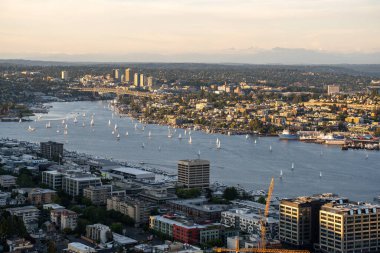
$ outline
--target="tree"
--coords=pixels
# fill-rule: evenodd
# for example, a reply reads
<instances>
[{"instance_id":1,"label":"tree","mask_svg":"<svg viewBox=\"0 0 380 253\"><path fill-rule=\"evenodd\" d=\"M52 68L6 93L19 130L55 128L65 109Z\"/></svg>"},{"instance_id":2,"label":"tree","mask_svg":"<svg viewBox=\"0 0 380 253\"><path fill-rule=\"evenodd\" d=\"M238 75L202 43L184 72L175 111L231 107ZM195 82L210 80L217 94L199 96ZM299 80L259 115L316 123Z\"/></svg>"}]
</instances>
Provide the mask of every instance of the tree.
<instances>
[{"instance_id":1,"label":"tree","mask_svg":"<svg viewBox=\"0 0 380 253\"><path fill-rule=\"evenodd\" d=\"M119 222L115 223L112 223L110 226L110 228L113 232L121 234L123 229L123 225Z\"/></svg>"},{"instance_id":2,"label":"tree","mask_svg":"<svg viewBox=\"0 0 380 253\"><path fill-rule=\"evenodd\" d=\"M57 251L57 249L54 241L49 241L48 247L48 251L46 252L51 253L56 253Z\"/></svg>"},{"instance_id":3,"label":"tree","mask_svg":"<svg viewBox=\"0 0 380 253\"><path fill-rule=\"evenodd\" d=\"M239 194L236 188L234 187L228 187L224 190L223 195L223 197L228 200L233 200L238 198L239 196Z\"/></svg>"},{"instance_id":4,"label":"tree","mask_svg":"<svg viewBox=\"0 0 380 253\"><path fill-rule=\"evenodd\" d=\"M258 203L262 204L266 204L266 200L264 196L260 196L257 201Z\"/></svg>"},{"instance_id":5,"label":"tree","mask_svg":"<svg viewBox=\"0 0 380 253\"><path fill-rule=\"evenodd\" d=\"M201 191L199 189L195 188L191 189L181 188L177 188L176 191L176 195L180 198L186 199L199 197L201 195Z\"/></svg>"}]
</instances>

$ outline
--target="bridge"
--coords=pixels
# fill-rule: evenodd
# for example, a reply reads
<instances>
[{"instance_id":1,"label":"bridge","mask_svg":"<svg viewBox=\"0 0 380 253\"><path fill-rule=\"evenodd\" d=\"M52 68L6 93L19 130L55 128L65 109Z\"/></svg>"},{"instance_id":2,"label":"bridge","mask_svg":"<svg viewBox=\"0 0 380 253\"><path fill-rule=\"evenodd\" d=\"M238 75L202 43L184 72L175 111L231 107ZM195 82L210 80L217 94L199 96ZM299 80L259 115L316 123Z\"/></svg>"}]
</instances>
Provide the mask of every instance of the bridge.
<instances>
[{"instance_id":1,"label":"bridge","mask_svg":"<svg viewBox=\"0 0 380 253\"><path fill-rule=\"evenodd\" d=\"M71 88L71 89L80 91L85 92L110 93L114 93L118 95L127 95L145 97L156 97L161 95L157 94L149 92L133 91L129 90L125 87L116 87L112 88L108 87L96 87L88 88L82 87L84 88L78 87L76 88Z\"/></svg>"}]
</instances>

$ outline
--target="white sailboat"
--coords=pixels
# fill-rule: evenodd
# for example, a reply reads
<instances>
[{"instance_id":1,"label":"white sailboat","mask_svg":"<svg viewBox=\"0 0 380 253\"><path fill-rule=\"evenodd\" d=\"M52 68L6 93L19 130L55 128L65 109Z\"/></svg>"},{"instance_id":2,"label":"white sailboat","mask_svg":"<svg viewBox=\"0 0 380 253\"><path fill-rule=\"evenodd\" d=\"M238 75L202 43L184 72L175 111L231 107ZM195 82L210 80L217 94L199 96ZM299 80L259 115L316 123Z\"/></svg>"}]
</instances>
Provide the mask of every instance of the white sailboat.
<instances>
[{"instance_id":1,"label":"white sailboat","mask_svg":"<svg viewBox=\"0 0 380 253\"><path fill-rule=\"evenodd\" d=\"M92 126L94 126L94 119L92 117L90 124Z\"/></svg>"},{"instance_id":2,"label":"white sailboat","mask_svg":"<svg viewBox=\"0 0 380 253\"><path fill-rule=\"evenodd\" d=\"M143 142L141 147L144 149L145 148L145 144Z\"/></svg>"},{"instance_id":3,"label":"white sailboat","mask_svg":"<svg viewBox=\"0 0 380 253\"><path fill-rule=\"evenodd\" d=\"M36 130L36 128L34 128L29 125L28 130L30 132L32 132Z\"/></svg>"},{"instance_id":4,"label":"white sailboat","mask_svg":"<svg viewBox=\"0 0 380 253\"><path fill-rule=\"evenodd\" d=\"M246 139L250 138L249 137L248 133L246 136Z\"/></svg>"},{"instance_id":5,"label":"white sailboat","mask_svg":"<svg viewBox=\"0 0 380 253\"><path fill-rule=\"evenodd\" d=\"M65 129L67 130L68 129L68 125L66 123L65 125Z\"/></svg>"},{"instance_id":6,"label":"white sailboat","mask_svg":"<svg viewBox=\"0 0 380 253\"><path fill-rule=\"evenodd\" d=\"M127 130L125 135L128 136L129 134Z\"/></svg>"},{"instance_id":7,"label":"white sailboat","mask_svg":"<svg viewBox=\"0 0 380 253\"><path fill-rule=\"evenodd\" d=\"M161 146L159 146L158 149L158 151L161 151Z\"/></svg>"},{"instance_id":8,"label":"white sailboat","mask_svg":"<svg viewBox=\"0 0 380 253\"><path fill-rule=\"evenodd\" d=\"M135 123L135 127L134 125L135 130L137 130L137 123Z\"/></svg>"},{"instance_id":9,"label":"white sailboat","mask_svg":"<svg viewBox=\"0 0 380 253\"><path fill-rule=\"evenodd\" d=\"M272 146L270 144L269 149L269 151L272 152Z\"/></svg>"},{"instance_id":10,"label":"white sailboat","mask_svg":"<svg viewBox=\"0 0 380 253\"><path fill-rule=\"evenodd\" d=\"M21 117L19 120L19 123L23 122L22 121Z\"/></svg>"},{"instance_id":11,"label":"white sailboat","mask_svg":"<svg viewBox=\"0 0 380 253\"><path fill-rule=\"evenodd\" d=\"M187 130L185 130L184 133L185 137L187 134Z\"/></svg>"},{"instance_id":12,"label":"white sailboat","mask_svg":"<svg viewBox=\"0 0 380 253\"><path fill-rule=\"evenodd\" d=\"M63 118L62 123L63 124L65 124L65 120Z\"/></svg>"},{"instance_id":13,"label":"white sailboat","mask_svg":"<svg viewBox=\"0 0 380 253\"><path fill-rule=\"evenodd\" d=\"M82 115L82 117L86 117L86 114L85 111Z\"/></svg>"},{"instance_id":14,"label":"white sailboat","mask_svg":"<svg viewBox=\"0 0 380 253\"><path fill-rule=\"evenodd\" d=\"M198 155L197 153L198 159L200 159L201 152L202 151L198 150Z\"/></svg>"},{"instance_id":15,"label":"white sailboat","mask_svg":"<svg viewBox=\"0 0 380 253\"><path fill-rule=\"evenodd\" d=\"M179 133L178 139L182 140L180 139L182 139L182 135L180 134Z\"/></svg>"},{"instance_id":16,"label":"white sailboat","mask_svg":"<svg viewBox=\"0 0 380 253\"><path fill-rule=\"evenodd\" d=\"M64 135L68 135L68 130L66 129L64 129Z\"/></svg>"},{"instance_id":17,"label":"white sailboat","mask_svg":"<svg viewBox=\"0 0 380 253\"><path fill-rule=\"evenodd\" d=\"M82 127L85 127L85 122L83 122L82 125Z\"/></svg>"},{"instance_id":18,"label":"white sailboat","mask_svg":"<svg viewBox=\"0 0 380 253\"><path fill-rule=\"evenodd\" d=\"M258 143L257 142L256 138L254 141L254 144Z\"/></svg>"},{"instance_id":19,"label":"white sailboat","mask_svg":"<svg viewBox=\"0 0 380 253\"><path fill-rule=\"evenodd\" d=\"M218 141L216 145L216 148L219 149L221 148L221 143L219 139L218 140Z\"/></svg>"},{"instance_id":20,"label":"white sailboat","mask_svg":"<svg viewBox=\"0 0 380 253\"><path fill-rule=\"evenodd\" d=\"M120 140L120 134L118 132L116 139L117 137L117 140Z\"/></svg>"},{"instance_id":21,"label":"white sailboat","mask_svg":"<svg viewBox=\"0 0 380 253\"><path fill-rule=\"evenodd\" d=\"M319 177L322 178L322 172L320 171Z\"/></svg>"},{"instance_id":22,"label":"white sailboat","mask_svg":"<svg viewBox=\"0 0 380 253\"><path fill-rule=\"evenodd\" d=\"M73 121L75 123L79 122L78 121L76 116Z\"/></svg>"},{"instance_id":23,"label":"white sailboat","mask_svg":"<svg viewBox=\"0 0 380 253\"><path fill-rule=\"evenodd\" d=\"M188 134L191 135L192 131L191 133L191 129L190 128Z\"/></svg>"},{"instance_id":24,"label":"white sailboat","mask_svg":"<svg viewBox=\"0 0 380 253\"><path fill-rule=\"evenodd\" d=\"M189 141L189 144L192 144L192 137L190 136L188 143Z\"/></svg>"},{"instance_id":25,"label":"white sailboat","mask_svg":"<svg viewBox=\"0 0 380 253\"><path fill-rule=\"evenodd\" d=\"M168 134L168 138L172 138L172 134L169 128Z\"/></svg>"},{"instance_id":26,"label":"white sailboat","mask_svg":"<svg viewBox=\"0 0 380 253\"><path fill-rule=\"evenodd\" d=\"M108 121L108 126L111 126L111 120Z\"/></svg>"},{"instance_id":27,"label":"white sailboat","mask_svg":"<svg viewBox=\"0 0 380 253\"><path fill-rule=\"evenodd\" d=\"M294 162L292 162L291 167L292 170L294 170Z\"/></svg>"},{"instance_id":28,"label":"white sailboat","mask_svg":"<svg viewBox=\"0 0 380 253\"><path fill-rule=\"evenodd\" d=\"M369 155L367 153L365 159L368 159L369 157Z\"/></svg>"},{"instance_id":29,"label":"white sailboat","mask_svg":"<svg viewBox=\"0 0 380 253\"><path fill-rule=\"evenodd\" d=\"M142 129L142 131L145 131L145 126L143 126Z\"/></svg>"},{"instance_id":30,"label":"white sailboat","mask_svg":"<svg viewBox=\"0 0 380 253\"><path fill-rule=\"evenodd\" d=\"M119 129L118 128L117 124L115 124L114 129L115 130Z\"/></svg>"},{"instance_id":31,"label":"white sailboat","mask_svg":"<svg viewBox=\"0 0 380 253\"><path fill-rule=\"evenodd\" d=\"M45 126L47 128L51 128L51 124L49 120L48 124L47 122Z\"/></svg>"},{"instance_id":32,"label":"white sailboat","mask_svg":"<svg viewBox=\"0 0 380 253\"><path fill-rule=\"evenodd\" d=\"M148 136L150 139L151 135L151 131L149 131Z\"/></svg>"},{"instance_id":33,"label":"white sailboat","mask_svg":"<svg viewBox=\"0 0 380 253\"><path fill-rule=\"evenodd\" d=\"M112 135L116 134L115 133L115 131L112 131Z\"/></svg>"},{"instance_id":34,"label":"white sailboat","mask_svg":"<svg viewBox=\"0 0 380 253\"><path fill-rule=\"evenodd\" d=\"M282 179L283 175L283 170L281 170L280 173L280 179Z\"/></svg>"}]
</instances>

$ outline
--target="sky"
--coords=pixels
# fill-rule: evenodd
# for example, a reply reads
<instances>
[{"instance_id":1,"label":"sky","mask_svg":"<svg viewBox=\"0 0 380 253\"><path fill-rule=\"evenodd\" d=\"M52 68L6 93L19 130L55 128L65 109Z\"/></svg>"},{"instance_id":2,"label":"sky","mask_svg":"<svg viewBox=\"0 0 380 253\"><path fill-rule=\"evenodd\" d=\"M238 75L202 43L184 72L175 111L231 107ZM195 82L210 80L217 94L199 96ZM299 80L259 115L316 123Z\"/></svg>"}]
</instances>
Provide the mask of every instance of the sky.
<instances>
[{"instance_id":1,"label":"sky","mask_svg":"<svg viewBox=\"0 0 380 253\"><path fill-rule=\"evenodd\" d=\"M165 58L170 61L186 61L190 59L197 61L208 61L214 58L218 61L245 61L239 56L248 55L277 55L278 49L310 53L333 57L338 55L373 56L380 51L380 0L374 0L0 0L0 58L25 58L36 59L53 58L70 60L124 60L159 60ZM272 59L281 61L281 55Z\"/></svg>"}]
</instances>

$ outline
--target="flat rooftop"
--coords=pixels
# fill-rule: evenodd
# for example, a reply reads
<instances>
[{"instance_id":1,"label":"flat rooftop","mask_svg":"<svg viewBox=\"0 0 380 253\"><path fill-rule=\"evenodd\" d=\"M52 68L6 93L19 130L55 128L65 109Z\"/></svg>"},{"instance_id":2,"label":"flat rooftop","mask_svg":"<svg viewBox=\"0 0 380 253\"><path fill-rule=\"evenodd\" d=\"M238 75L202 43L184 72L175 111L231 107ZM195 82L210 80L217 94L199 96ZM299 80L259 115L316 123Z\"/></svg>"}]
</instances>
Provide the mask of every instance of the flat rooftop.
<instances>
[{"instance_id":1,"label":"flat rooftop","mask_svg":"<svg viewBox=\"0 0 380 253\"><path fill-rule=\"evenodd\" d=\"M119 168L115 168L110 171L115 171L127 174L134 175L154 175L154 173L138 169L130 167L121 167Z\"/></svg>"}]
</instances>

